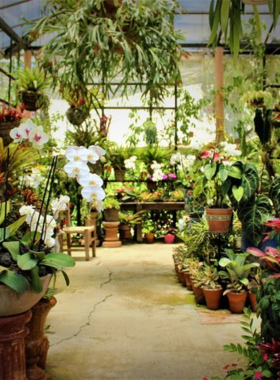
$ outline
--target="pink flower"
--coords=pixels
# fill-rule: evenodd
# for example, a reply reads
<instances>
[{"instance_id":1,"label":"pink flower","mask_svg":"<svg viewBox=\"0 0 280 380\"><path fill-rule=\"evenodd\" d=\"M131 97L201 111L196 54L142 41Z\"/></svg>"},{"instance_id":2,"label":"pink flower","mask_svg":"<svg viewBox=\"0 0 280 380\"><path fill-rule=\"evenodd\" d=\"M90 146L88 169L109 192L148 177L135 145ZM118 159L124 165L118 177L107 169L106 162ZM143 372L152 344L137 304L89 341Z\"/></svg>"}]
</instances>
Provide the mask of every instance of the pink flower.
<instances>
[{"instance_id":1,"label":"pink flower","mask_svg":"<svg viewBox=\"0 0 280 380\"><path fill-rule=\"evenodd\" d=\"M169 173L168 177L172 179L173 179L177 178L176 174L172 173Z\"/></svg>"},{"instance_id":2,"label":"pink flower","mask_svg":"<svg viewBox=\"0 0 280 380\"><path fill-rule=\"evenodd\" d=\"M264 361L266 361L267 363L268 359L268 355L266 352L263 357Z\"/></svg>"},{"instance_id":3,"label":"pink flower","mask_svg":"<svg viewBox=\"0 0 280 380\"><path fill-rule=\"evenodd\" d=\"M220 156L221 155L217 152L215 152L213 156L213 162L217 162Z\"/></svg>"},{"instance_id":4,"label":"pink flower","mask_svg":"<svg viewBox=\"0 0 280 380\"><path fill-rule=\"evenodd\" d=\"M204 158L208 158L212 156L213 152L212 150L208 150L210 151L206 151L202 152L202 153L200 157L204 159Z\"/></svg>"},{"instance_id":5,"label":"pink flower","mask_svg":"<svg viewBox=\"0 0 280 380\"><path fill-rule=\"evenodd\" d=\"M258 370L255 374L254 372L254 378L258 380L261 380L263 378L263 374L259 371Z\"/></svg>"}]
</instances>

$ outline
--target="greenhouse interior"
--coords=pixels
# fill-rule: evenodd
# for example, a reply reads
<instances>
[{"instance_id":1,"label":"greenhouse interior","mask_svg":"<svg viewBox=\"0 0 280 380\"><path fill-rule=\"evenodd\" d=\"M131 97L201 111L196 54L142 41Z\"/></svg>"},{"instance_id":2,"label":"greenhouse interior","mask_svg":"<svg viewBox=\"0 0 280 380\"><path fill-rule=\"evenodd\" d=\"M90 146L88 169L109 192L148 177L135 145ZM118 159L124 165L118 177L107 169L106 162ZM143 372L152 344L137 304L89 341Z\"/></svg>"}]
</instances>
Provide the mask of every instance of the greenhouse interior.
<instances>
[{"instance_id":1,"label":"greenhouse interior","mask_svg":"<svg viewBox=\"0 0 280 380\"><path fill-rule=\"evenodd\" d=\"M0 362L0 380L249 380L280 379L280 58L280 0L0 0Z\"/></svg>"}]
</instances>

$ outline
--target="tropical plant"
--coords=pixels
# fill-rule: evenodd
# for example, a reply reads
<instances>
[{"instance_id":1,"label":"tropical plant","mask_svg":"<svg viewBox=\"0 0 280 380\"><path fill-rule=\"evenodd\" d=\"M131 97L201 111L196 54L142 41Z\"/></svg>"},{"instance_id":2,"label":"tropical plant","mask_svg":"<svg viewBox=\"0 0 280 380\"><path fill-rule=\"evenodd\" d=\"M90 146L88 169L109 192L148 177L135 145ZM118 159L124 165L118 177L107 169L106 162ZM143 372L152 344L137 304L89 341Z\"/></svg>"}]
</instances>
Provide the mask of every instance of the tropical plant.
<instances>
[{"instance_id":1,"label":"tropical plant","mask_svg":"<svg viewBox=\"0 0 280 380\"><path fill-rule=\"evenodd\" d=\"M111 143L108 148L108 151L106 152L106 156L108 160L114 169L124 170L126 169L125 162L125 161L133 156L133 150L132 148L128 148L121 146L116 145L118 144Z\"/></svg>"},{"instance_id":2,"label":"tropical plant","mask_svg":"<svg viewBox=\"0 0 280 380\"><path fill-rule=\"evenodd\" d=\"M23 115L22 110L23 112L24 106L22 106L22 105L17 108L11 107L4 103L3 102L0 106L0 122L8 122L19 121L22 119Z\"/></svg>"},{"instance_id":3,"label":"tropical plant","mask_svg":"<svg viewBox=\"0 0 280 380\"><path fill-rule=\"evenodd\" d=\"M222 35L225 39L225 42L229 47L235 58L236 58L240 50L240 42L243 36L242 19L242 14L245 14L246 0L211 0L209 10L209 22L211 30L211 34L208 41L209 45L217 46ZM260 17L256 3L256 2L251 2L253 5L254 16L256 23L256 42L260 45L262 38L261 39L262 32ZM273 23L272 28L276 27L279 15L279 3L277 0L267 1L269 11L273 16Z\"/></svg>"},{"instance_id":4,"label":"tropical plant","mask_svg":"<svg viewBox=\"0 0 280 380\"><path fill-rule=\"evenodd\" d=\"M243 320L241 322L241 327L245 334L242 337L246 343L243 345L239 343L235 344L232 343L223 347L224 351L240 355L237 361L241 361L240 366L236 363L226 365L224 369L227 373L224 377L216 376L212 376L209 380L235 380L264 379L268 378L272 379L276 379L276 373L279 368L277 350L279 350L279 342L275 342L274 345L262 343L263 341L261 334L253 327L254 321L250 309L244 308ZM203 380L208 380L206 376Z\"/></svg>"},{"instance_id":5,"label":"tropical plant","mask_svg":"<svg viewBox=\"0 0 280 380\"><path fill-rule=\"evenodd\" d=\"M0 282L10 287L18 293L23 293L31 288L36 293L42 292L42 282L40 277L49 273L53 273L58 270L62 271L67 285L70 283L67 275L63 270L64 267L73 267L76 261L71 257L62 253L52 253L44 241L46 232L39 233L38 229L39 223L38 215L35 215L36 211L30 207L31 215L26 214L12 223L7 225L7 217L11 209L11 201L0 203L0 206L0 243L0 263L1 267L0 278ZM23 235L20 230L28 219L29 216L37 228L29 230L29 228ZM47 231L50 222L43 222L43 231Z\"/></svg>"},{"instance_id":6,"label":"tropical plant","mask_svg":"<svg viewBox=\"0 0 280 380\"><path fill-rule=\"evenodd\" d=\"M29 95L34 96L33 94L38 95L35 101L35 107L36 109L40 108L44 108L44 111L48 109L50 102L48 97L44 92L49 88L50 84L50 80L46 77L46 73L37 67L31 69L27 67L27 68L17 71L17 78L15 83L18 87L19 91L19 95L20 101L24 104L26 103L26 99L25 94L27 93ZM29 109L27 103L25 108Z\"/></svg>"},{"instance_id":7,"label":"tropical plant","mask_svg":"<svg viewBox=\"0 0 280 380\"><path fill-rule=\"evenodd\" d=\"M227 285L227 290L223 293L226 294L229 292L241 292L247 289L249 282L248 278L253 268L259 267L259 263L255 262L252 263L248 263L247 260L249 253L236 253L230 249L225 249L225 254L226 252L227 257L222 257L219 261L220 266L226 269L226 271L220 271L221 278L225 278L229 280L229 282Z\"/></svg>"},{"instance_id":8,"label":"tropical plant","mask_svg":"<svg viewBox=\"0 0 280 380\"><path fill-rule=\"evenodd\" d=\"M141 223L142 221L142 214L146 212L146 210L142 210L132 214L134 213L128 212L120 212L119 215L119 220L121 224L130 225L128 226L133 227L136 225Z\"/></svg>"},{"instance_id":9,"label":"tropical plant","mask_svg":"<svg viewBox=\"0 0 280 380\"><path fill-rule=\"evenodd\" d=\"M179 44L179 40L183 38L174 28L173 23L174 14L180 7L179 2L163 0L134 2L103 0L84 2L80 4L66 1L48 0L45 15L38 20L30 23L31 34L34 40L48 33L55 33L54 37L44 46L40 64L51 74L53 85L70 89L72 93L77 91L83 96L87 91L87 86L98 77L102 80L105 98L112 91L111 84L120 72L123 78L113 91L125 95L130 89L129 82L142 83L145 78L146 85L143 92L155 99L160 99L165 92L165 84L179 82L180 78L178 63L183 51Z\"/></svg>"},{"instance_id":10,"label":"tropical plant","mask_svg":"<svg viewBox=\"0 0 280 380\"><path fill-rule=\"evenodd\" d=\"M106 209L110 209L114 208L115 209L120 210L120 203L116 198L111 196L108 196L104 199L103 204L103 208Z\"/></svg>"},{"instance_id":11,"label":"tropical plant","mask_svg":"<svg viewBox=\"0 0 280 380\"><path fill-rule=\"evenodd\" d=\"M153 223L151 219L145 218L147 219L144 219L142 226L142 232L146 234L149 233L154 233L156 232L156 228L154 223Z\"/></svg>"},{"instance_id":12,"label":"tropical plant","mask_svg":"<svg viewBox=\"0 0 280 380\"><path fill-rule=\"evenodd\" d=\"M202 268L203 272L203 276L201 281L201 285L206 288L211 289L216 289L221 288L221 285L219 281L220 280L220 276L217 266L204 264L204 265Z\"/></svg>"}]
</instances>

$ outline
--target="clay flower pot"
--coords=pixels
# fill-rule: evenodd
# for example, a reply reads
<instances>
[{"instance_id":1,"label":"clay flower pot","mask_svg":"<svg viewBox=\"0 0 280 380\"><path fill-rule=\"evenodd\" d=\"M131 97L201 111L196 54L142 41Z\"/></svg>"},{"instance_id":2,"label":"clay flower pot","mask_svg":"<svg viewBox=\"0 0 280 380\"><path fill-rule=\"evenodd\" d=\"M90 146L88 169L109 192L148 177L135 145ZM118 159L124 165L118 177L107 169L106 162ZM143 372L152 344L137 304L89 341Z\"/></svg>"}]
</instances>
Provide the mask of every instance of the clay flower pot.
<instances>
[{"instance_id":1,"label":"clay flower pot","mask_svg":"<svg viewBox=\"0 0 280 380\"><path fill-rule=\"evenodd\" d=\"M173 244L175 240L175 235L171 234L168 234L164 235L164 242L167 244Z\"/></svg>"},{"instance_id":2,"label":"clay flower pot","mask_svg":"<svg viewBox=\"0 0 280 380\"><path fill-rule=\"evenodd\" d=\"M238 293L234 292L228 292L227 295L229 303L229 308L232 314L233 313L238 314L242 314L246 303L247 297L247 291L242 292Z\"/></svg>"},{"instance_id":3,"label":"clay flower pot","mask_svg":"<svg viewBox=\"0 0 280 380\"><path fill-rule=\"evenodd\" d=\"M209 230L210 232L219 233L225 233L229 232L230 227L232 220L232 209L230 208L212 208L210 207L205 209L206 213L206 217L208 222Z\"/></svg>"},{"instance_id":4,"label":"clay flower pot","mask_svg":"<svg viewBox=\"0 0 280 380\"><path fill-rule=\"evenodd\" d=\"M223 288L222 287L214 289L212 289L204 287L203 290L204 295L205 297L207 308L211 310L217 310L220 308L220 304L223 292Z\"/></svg>"}]
</instances>

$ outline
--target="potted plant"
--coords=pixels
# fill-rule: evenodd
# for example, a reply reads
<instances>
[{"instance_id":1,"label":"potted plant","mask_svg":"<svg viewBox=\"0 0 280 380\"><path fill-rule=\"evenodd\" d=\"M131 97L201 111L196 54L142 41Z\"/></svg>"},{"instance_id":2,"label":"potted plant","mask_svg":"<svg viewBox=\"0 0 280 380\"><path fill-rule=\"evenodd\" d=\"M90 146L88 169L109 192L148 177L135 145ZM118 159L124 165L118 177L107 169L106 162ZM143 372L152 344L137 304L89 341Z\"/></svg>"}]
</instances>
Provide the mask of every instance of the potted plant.
<instances>
[{"instance_id":1,"label":"potted plant","mask_svg":"<svg viewBox=\"0 0 280 380\"><path fill-rule=\"evenodd\" d=\"M145 239L148 244L150 244L154 242L156 229L155 230L155 226L151 219L144 219L142 229L142 231L145 235Z\"/></svg>"},{"instance_id":2,"label":"potted plant","mask_svg":"<svg viewBox=\"0 0 280 380\"><path fill-rule=\"evenodd\" d=\"M194 262L192 266L190 268L191 279L192 285L192 289L195 296L195 299L198 304L205 304L205 297L203 291L203 281L204 277L203 268L203 262Z\"/></svg>"},{"instance_id":3,"label":"potted plant","mask_svg":"<svg viewBox=\"0 0 280 380\"><path fill-rule=\"evenodd\" d=\"M22 121L23 114L22 112L24 108L22 105L16 108L8 106L7 104L3 103L0 106L0 136L3 140L3 142L4 146L5 146L12 142L12 138L10 136L10 131L14 128L18 127L20 124L21 119Z\"/></svg>"},{"instance_id":4,"label":"potted plant","mask_svg":"<svg viewBox=\"0 0 280 380\"><path fill-rule=\"evenodd\" d=\"M48 110L50 102L48 97L45 92L50 86L50 80L46 76L46 72L42 71L37 67L32 69L26 68L17 72L17 79L15 83L18 87L20 101L25 105L25 109L29 111L35 111L41 108Z\"/></svg>"},{"instance_id":5,"label":"potted plant","mask_svg":"<svg viewBox=\"0 0 280 380\"><path fill-rule=\"evenodd\" d=\"M222 257L219 261L220 266L226 269L226 271L220 271L220 277L225 278L230 282L227 285L227 290L222 294L227 295L229 302L229 308L232 313L242 313L246 302L247 296L247 287L249 283L248 279L251 272L253 268L259 267L259 263L255 262L247 262L247 259L250 253L236 253L230 249L225 249L226 257Z\"/></svg>"},{"instance_id":6,"label":"potted plant","mask_svg":"<svg viewBox=\"0 0 280 380\"><path fill-rule=\"evenodd\" d=\"M138 224L142 222L142 215L144 211L140 211L134 214L128 211L129 212L119 212L119 216L120 226L119 224L120 239L126 239L131 237L131 229L135 227Z\"/></svg>"},{"instance_id":7,"label":"potted plant","mask_svg":"<svg viewBox=\"0 0 280 380\"><path fill-rule=\"evenodd\" d=\"M223 233L228 232L232 221L232 210L228 196L229 191L231 188L233 196L239 200L243 194L242 186L231 185L231 180L236 178L241 179L240 169L230 164L229 160L217 149L212 149L203 152L200 157L207 162L203 165L203 173L196 182L194 192L195 197L199 196L204 192L208 201L211 202L211 206L205 208L206 215L210 232ZM240 154L240 151L236 150L236 154Z\"/></svg>"},{"instance_id":8,"label":"potted plant","mask_svg":"<svg viewBox=\"0 0 280 380\"><path fill-rule=\"evenodd\" d=\"M124 181L124 177L126 170L125 161L130 158L133 154L133 150L130 148L126 148L122 146L112 145L109 148L106 155L108 160L113 168L114 168L115 179L120 182Z\"/></svg>"},{"instance_id":9,"label":"potted plant","mask_svg":"<svg viewBox=\"0 0 280 380\"><path fill-rule=\"evenodd\" d=\"M203 268L203 276L202 281L203 291L205 298L207 307L212 310L218 310L220 307L220 302L222 297L223 291L223 289L220 283L220 276L218 270L218 268L213 265L210 265L204 264Z\"/></svg>"},{"instance_id":10,"label":"potted plant","mask_svg":"<svg viewBox=\"0 0 280 380\"><path fill-rule=\"evenodd\" d=\"M104 201L103 203L104 211L104 218L106 222L114 222L119 221L119 217L118 215L120 208L120 202L115 197L111 196L107 196Z\"/></svg>"}]
</instances>

